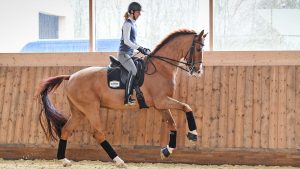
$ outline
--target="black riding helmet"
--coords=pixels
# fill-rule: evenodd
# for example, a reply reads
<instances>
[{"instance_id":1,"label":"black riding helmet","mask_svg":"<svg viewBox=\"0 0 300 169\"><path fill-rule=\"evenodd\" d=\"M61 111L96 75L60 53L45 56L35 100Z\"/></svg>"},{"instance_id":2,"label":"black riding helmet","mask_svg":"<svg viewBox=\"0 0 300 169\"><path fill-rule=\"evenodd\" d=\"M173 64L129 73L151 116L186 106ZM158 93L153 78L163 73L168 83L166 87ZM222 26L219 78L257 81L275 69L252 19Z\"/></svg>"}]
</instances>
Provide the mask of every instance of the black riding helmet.
<instances>
[{"instance_id":1,"label":"black riding helmet","mask_svg":"<svg viewBox=\"0 0 300 169\"><path fill-rule=\"evenodd\" d=\"M142 11L142 6L137 2L131 2L128 7L128 12L130 13L131 10L136 11Z\"/></svg>"}]
</instances>

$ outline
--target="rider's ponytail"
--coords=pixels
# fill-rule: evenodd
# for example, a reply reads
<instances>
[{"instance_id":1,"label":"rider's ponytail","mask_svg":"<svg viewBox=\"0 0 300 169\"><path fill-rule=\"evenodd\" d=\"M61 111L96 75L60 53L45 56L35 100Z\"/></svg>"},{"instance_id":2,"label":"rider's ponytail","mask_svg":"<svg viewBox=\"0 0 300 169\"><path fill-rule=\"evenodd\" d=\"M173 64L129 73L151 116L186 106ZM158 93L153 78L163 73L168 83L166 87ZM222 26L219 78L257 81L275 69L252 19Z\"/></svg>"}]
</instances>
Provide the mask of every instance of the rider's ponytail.
<instances>
[{"instance_id":1,"label":"rider's ponytail","mask_svg":"<svg viewBox=\"0 0 300 169\"><path fill-rule=\"evenodd\" d=\"M126 21L129 17L131 15L127 12L125 12L124 17Z\"/></svg>"}]
</instances>

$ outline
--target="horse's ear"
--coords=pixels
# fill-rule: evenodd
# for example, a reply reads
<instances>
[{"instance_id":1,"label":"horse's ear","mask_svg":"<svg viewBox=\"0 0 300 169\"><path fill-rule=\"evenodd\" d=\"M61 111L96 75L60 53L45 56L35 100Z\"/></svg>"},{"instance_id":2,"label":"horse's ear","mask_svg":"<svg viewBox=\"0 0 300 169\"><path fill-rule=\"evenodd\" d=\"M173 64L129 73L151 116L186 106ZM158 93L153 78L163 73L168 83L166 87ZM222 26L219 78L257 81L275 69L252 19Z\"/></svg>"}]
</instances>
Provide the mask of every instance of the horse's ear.
<instances>
[{"instance_id":1,"label":"horse's ear","mask_svg":"<svg viewBox=\"0 0 300 169\"><path fill-rule=\"evenodd\" d=\"M199 35L199 37L202 37L204 33L204 30L202 30Z\"/></svg>"},{"instance_id":2,"label":"horse's ear","mask_svg":"<svg viewBox=\"0 0 300 169\"><path fill-rule=\"evenodd\" d=\"M203 39L204 38L206 37L208 33L207 33L203 35Z\"/></svg>"}]
</instances>

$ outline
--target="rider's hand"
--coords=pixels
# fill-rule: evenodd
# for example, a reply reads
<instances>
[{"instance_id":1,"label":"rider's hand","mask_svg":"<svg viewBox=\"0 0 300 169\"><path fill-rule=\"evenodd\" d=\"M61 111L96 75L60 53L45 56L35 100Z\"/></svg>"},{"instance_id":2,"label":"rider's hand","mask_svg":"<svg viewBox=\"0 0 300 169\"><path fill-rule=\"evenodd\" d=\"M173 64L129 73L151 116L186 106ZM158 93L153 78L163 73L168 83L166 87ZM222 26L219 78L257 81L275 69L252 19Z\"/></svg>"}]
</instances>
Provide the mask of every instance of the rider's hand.
<instances>
[{"instance_id":1,"label":"rider's hand","mask_svg":"<svg viewBox=\"0 0 300 169\"><path fill-rule=\"evenodd\" d=\"M150 55L151 52L150 49L146 48L144 48L140 46L137 50L143 54L146 55Z\"/></svg>"}]
</instances>

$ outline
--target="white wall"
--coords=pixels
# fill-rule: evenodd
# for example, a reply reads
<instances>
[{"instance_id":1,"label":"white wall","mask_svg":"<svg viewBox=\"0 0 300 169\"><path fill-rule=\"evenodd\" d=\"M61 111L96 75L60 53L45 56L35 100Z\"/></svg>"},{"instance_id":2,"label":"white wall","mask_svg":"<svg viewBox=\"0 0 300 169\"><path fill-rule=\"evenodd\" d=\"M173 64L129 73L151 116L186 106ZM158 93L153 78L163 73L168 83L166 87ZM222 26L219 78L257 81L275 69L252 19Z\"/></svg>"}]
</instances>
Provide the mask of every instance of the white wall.
<instances>
[{"instance_id":1,"label":"white wall","mask_svg":"<svg viewBox=\"0 0 300 169\"><path fill-rule=\"evenodd\" d=\"M60 16L64 16L71 19L70 20L66 19L64 24L62 24L66 27L62 30L70 30L68 34L64 33L64 37L68 37L72 38L72 34L73 25L73 21L70 16L72 16L72 12L70 6L66 0L10 0L0 0L0 21L1 25L0 32L0 51L11 52L18 52L26 44L30 41L38 40L39 36L39 12Z\"/></svg>"}]
</instances>

